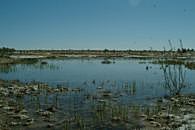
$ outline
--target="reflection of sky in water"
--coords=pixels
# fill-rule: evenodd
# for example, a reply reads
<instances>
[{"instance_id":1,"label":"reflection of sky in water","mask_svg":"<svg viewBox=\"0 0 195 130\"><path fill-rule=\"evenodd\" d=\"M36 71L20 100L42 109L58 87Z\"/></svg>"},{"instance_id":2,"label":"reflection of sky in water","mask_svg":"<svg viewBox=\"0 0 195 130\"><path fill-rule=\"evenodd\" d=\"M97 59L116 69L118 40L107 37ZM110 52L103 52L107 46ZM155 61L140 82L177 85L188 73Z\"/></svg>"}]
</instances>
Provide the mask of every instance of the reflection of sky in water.
<instances>
[{"instance_id":1,"label":"reflection of sky in water","mask_svg":"<svg viewBox=\"0 0 195 130\"><path fill-rule=\"evenodd\" d=\"M102 59L93 59L89 60L75 59L68 59L66 60L48 60L48 65L52 65L54 67L46 67L40 68L31 66L17 65L15 71L8 73L0 73L0 77L4 79L18 79L24 81L31 81L33 80L47 82L52 85L61 84L68 84L71 86L82 86L84 82L88 81L88 86L92 86L92 81L95 80L96 82L96 86L101 84L101 82L108 80L111 82L115 81L118 86L122 86L126 82L130 83L136 80L136 98L140 98L144 95L146 97L162 95L165 90L162 89L161 84L164 80L162 71L159 65L145 64L139 64L140 60L116 59L114 64L101 64ZM194 71L186 70L186 78L192 85L190 90L195 91L193 87L195 83L193 79ZM147 65L153 67L146 71ZM109 87L111 83L109 83L104 85Z\"/></svg>"},{"instance_id":2,"label":"reflection of sky in water","mask_svg":"<svg viewBox=\"0 0 195 130\"><path fill-rule=\"evenodd\" d=\"M114 80L121 81L138 80L142 80L146 81L150 79L156 80L160 78L160 75L158 70L159 66L153 66L152 70L146 71L145 66L147 65L143 64L138 64L138 62L134 60L116 60L116 64L101 64L102 59L82 60L78 59L74 59L72 60L52 60L48 61L50 65L50 63L59 67L59 69L51 69L47 68L43 69L39 69L35 67L31 66L27 67L22 65L17 65L16 68L17 71L8 73L9 74L0 74L1 77L7 79L12 79L27 80L36 80L40 81L57 82L65 81L76 82L82 82L92 80Z\"/></svg>"}]
</instances>

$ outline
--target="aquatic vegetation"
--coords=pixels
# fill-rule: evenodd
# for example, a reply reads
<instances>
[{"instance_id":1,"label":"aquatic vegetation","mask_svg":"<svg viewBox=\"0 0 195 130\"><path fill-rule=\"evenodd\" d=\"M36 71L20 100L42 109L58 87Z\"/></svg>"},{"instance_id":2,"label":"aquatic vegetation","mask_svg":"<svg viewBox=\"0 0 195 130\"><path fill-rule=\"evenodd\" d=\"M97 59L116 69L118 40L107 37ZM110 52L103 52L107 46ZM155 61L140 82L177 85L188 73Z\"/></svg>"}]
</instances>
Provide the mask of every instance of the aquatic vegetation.
<instances>
[{"instance_id":1,"label":"aquatic vegetation","mask_svg":"<svg viewBox=\"0 0 195 130\"><path fill-rule=\"evenodd\" d=\"M16 62L17 65L18 63L21 64L34 64L38 62L40 60L36 58L25 58L21 59L18 59Z\"/></svg>"},{"instance_id":2,"label":"aquatic vegetation","mask_svg":"<svg viewBox=\"0 0 195 130\"><path fill-rule=\"evenodd\" d=\"M63 129L67 130L82 129L145 129L156 129L165 128L176 129L184 126L184 124L188 125L192 125L190 118L186 119L185 114L189 115L194 113L194 96L182 96L181 93L184 87L180 88L183 84L187 84L184 66L179 67L179 65L171 66L164 64L158 72L162 71L163 76L166 76L164 83L173 86L177 81L176 89L167 87L164 87L170 92L172 96L164 96L165 92L159 92L157 95L155 91L164 90L161 86L161 82L156 81L159 79L158 75L152 75L152 72L160 68L158 67L154 67L149 71L145 71L145 64L141 65L136 62L135 66L139 66L148 75L144 76L140 73L125 76L126 69L121 73L122 68L115 67L109 71L110 75L103 77L95 77L94 74L89 76L87 80L79 79L84 77L80 73L88 76L86 70L80 70L72 74L72 69L71 72L69 66L63 71L69 75L65 75L58 73L60 80L51 82L46 80L46 82L34 81L36 80L22 82L18 80L0 80L0 117L0 129L27 129L29 128L33 130L38 129ZM24 70L30 68L50 71L50 66L57 65L49 60L43 60L31 65L17 65ZM95 62L99 66L99 65L109 69L117 64L109 66L100 65L101 59ZM66 80L72 75L74 76L70 77L79 80L76 83L71 80ZM117 75L121 76L123 80L116 78L108 77L113 75ZM139 76L143 76L145 80L141 81L139 80ZM75 60L70 60L71 67L73 64ZM48 64L42 64L41 61L46 61ZM115 68L117 73L112 73ZM127 64L128 68L127 70L132 67ZM154 80L149 76L155 76ZM50 77L50 80L56 77ZM79 65L83 61L79 61ZM62 62L62 64L66 64L66 62ZM95 63L90 61L86 62ZM60 69L58 72L65 68ZM97 70L95 73L99 73ZM148 70L150 66L148 65Z\"/></svg>"},{"instance_id":3,"label":"aquatic vegetation","mask_svg":"<svg viewBox=\"0 0 195 130\"><path fill-rule=\"evenodd\" d=\"M33 81L33 82L25 84L17 81L1 81L0 97L1 97L7 100L1 102L2 106L0 110L2 109L6 111L5 116L7 112L12 116L8 116L6 119L11 121L10 123L6 123L8 127L15 128L23 128L27 126L36 126L37 121L43 122L41 127L47 128L62 127L65 129L73 129L77 128L80 129L84 129L97 128L96 124L102 124L101 128L102 127L107 127L114 124L113 128L114 127L123 127L120 125L126 122L132 123L129 117L129 110L128 106L119 106L112 102L112 91L104 90L106 91L101 91L102 97L97 98L93 98L93 100L89 100L89 98L85 98L87 99L83 100L89 102L88 106L83 106L88 108L84 111L78 106L82 105L81 100L79 102L80 95L83 95L83 91L77 91L76 88L69 88L60 86L53 88L43 83ZM61 121L65 114L70 119L74 117L72 121L65 120ZM63 100L70 98L66 104L60 104ZM85 111L89 111L89 116L83 116L88 113ZM68 98L60 98L63 96ZM112 124L107 124L108 121ZM62 107L65 106L65 108Z\"/></svg>"},{"instance_id":4,"label":"aquatic vegetation","mask_svg":"<svg viewBox=\"0 0 195 130\"><path fill-rule=\"evenodd\" d=\"M191 62L192 59L188 61L189 60L183 59L159 59L161 60L156 60L151 63L156 64L164 65L162 64L166 65L164 64L169 65L182 65L189 69L194 70L195 68L195 64L192 60Z\"/></svg>"},{"instance_id":5,"label":"aquatic vegetation","mask_svg":"<svg viewBox=\"0 0 195 130\"><path fill-rule=\"evenodd\" d=\"M2 123L8 126L0 126L3 128L24 128L28 126L33 126L35 129L40 128L48 129L52 128L67 129L91 129L106 128L137 129L144 128L149 126L154 128L158 127L162 127L177 128L181 127L183 123L179 122L180 124L176 123L179 115L179 119L182 120L181 112L187 112L191 110L183 110L184 108L180 105L184 104L188 106L194 107L195 103L194 97L189 97L179 96L173 97L164 102L164 99L159 99L156 105L150 105L146 106L133 104L123 104L123 105L118 102L112 101L116 97L113 91L106 90L102 89L98 90L101 93L96 93L98 98L93 98L93 100L90 98L82 98L86 95L84 90L79 92L71 91L76 88L69 88L61 86L53 87L46 85L48 84L33 81L33 82L24 84L18 81L3 81L3 79L0 83L0 96L2 100L0 100L1 105L0 109L5 115L10 114L5 119L10 121L10 123ZM124 89L132 88L136 87L136 82L134 81L129 84L124 82ZM38 120L41 124L41 126L36 126ZM109 83L113 82L104 81L103 80L104 84ZM92 93L88 93L90 97L93 97ZM166 121L175 122L167 124ZM100 82L95 84L99 86ZM20 97L16 95L21 94ZM64 105L65 100L67 100Z\"/></svg>"},{"instance_id":6,"label":"aquatic vegetation","mask_svg":"<svg viewBox=\"0 0 195 130\"><path fill-rule=\"evenodd\" d=\"M185 64L185 68L186 67L192 70L195 70L195 62L188 62Z\"/></svg>"},{"instance_id":7,"label":"aquatic vegetation","mask_svg":"<svg viewBox=\"0 0 195 130\"><path fill-rule=\"evenodd\" d=\"M176 59L159 59L161 60L156 60L151 63L157 64L161 64L160 65L164 64L169 65L180 65L185 64L185 60L180 59L182 60Z\"/></svg>"},{"instance_id":8,"label":"aquatic vegetation","mask_svg":"<svg viewBox=\"0 0 195 130\"><path fill-rule=\"evenodd\" d=\"M182 65L176 65L170 66L171 65L166 66L168 65L162 65L162 67L164 75L165 84L164 87L168 90L171 95L176 95L180 94L181 90L187 87L188 87L188 85L185 78L185 73L184 69Z\"/></svg>"},{"instance_id":9,"label":"aquatic vegetation","mask_svg":"<svg viewBox=\"0 0 195 130\"><path fill-rule=\"evenodd\" d=\"M112 62L106 59L107 60L104 60L100 63L105 64L111 64Z\"/></svg>"},{"instance_id":10,"label":"aquatic vegetation","mask_svg":"<svg viewBox=\"0 0 195 130\"><path fill-rule=\"evenodd\" d=\"M195 119L191 118L195 115L191 113L194 113L193 106L195 105L193 99L194 101L194 96L189 96L191 95L185 96L181 95L177 96L174 96L168 99L167 99L159 104L158 102L155 107L159 110L154 113L149 114L151 115L146 116L146 122L149 122L149 126L150 125L154 127L160 127L166 129L191 129L195 126L192 127L191 125L191 121Z\"/></svg>"},{"instance_id":11,"label":"aquatic vegetation","mask_svg":"<svg viewBox=\"0 0 195 130\"><path fill-rule=\"evenodd\" d=\"M44 65L49 64L45 61L42 61L41 64Z\"/></svg>"},{"instance_id":12,"label":"aquatic vegetation","mask_svg":"<svg viewBox=\"0 0 195 130\"><path fill-rule=\"evenodd\" d=\"M128 94L133 95L137 94L136 93L136 89L137 85L136 87L136 81L133 81L130 83L127 82L123 84L124 91Z\"/></svg>"}]
</instances>

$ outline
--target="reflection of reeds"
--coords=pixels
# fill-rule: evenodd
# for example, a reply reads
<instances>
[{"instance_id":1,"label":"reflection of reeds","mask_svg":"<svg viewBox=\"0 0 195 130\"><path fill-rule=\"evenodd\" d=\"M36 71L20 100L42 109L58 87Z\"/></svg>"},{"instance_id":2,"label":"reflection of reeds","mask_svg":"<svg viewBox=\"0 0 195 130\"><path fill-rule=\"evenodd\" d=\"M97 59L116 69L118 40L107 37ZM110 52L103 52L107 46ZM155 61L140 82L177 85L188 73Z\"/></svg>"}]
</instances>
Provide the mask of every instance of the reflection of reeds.
<instances>
[{"instance_id":1,"label":"reflection of reeds","mask_svg":"<svg viewBox=\"0 0 195 130\"><path fill-rule=\"evenodd\" d=\"M44 69L52 70L58 70L60 69L59 66L58 66L54 64L44 64L32 62L33 63L28 62L28 64L26 61L18 65L16 64L1 64L0 67L0 72L2 73L17 72L19 69L26 70L30 67L32 69L46 70Z\"/></svg>"},{"instance_id":2,"label":"reflection of reeds","mask_svg":"<svg viewBox=\"0 0 195 130\"><path fill-rule=\"evenodd\" d=\"M187 84L185 80L185 74L184 67L181 65L162 65L163 73L164 73L165 87L169 92L172 95L176 95L180 94L180 93L182 89L187 87Z\"/></svg>"},{"instance_id":3,"label":"reflection of reeds","mask_svg":"<svg viewBox=\"0 0 195 130\"><path fill-rule=\"evenodd\" d=\"M4 64L0 65L0 72L4 73L15 72L16 70L16 68L13 64L13 66L9 64Z\"/></svg>"},{"instance_id":4,"label":"reflection of reeds","mask_svg":"<svg viewBox=\"0 0 195 130\"><path fill-rule=\"evenodd\" d=\"M124 83L123 86L124 89L127 93L131 95L135 95L136 93L136 89L137 85L136 87L136 81L131 81L133 82L129 84L128 82Z\"/></svg>"},{"instance_id":5,"label":"reflection of reeds","mask_svg":"<svg viewBox=\"0 0 195 130\"><path fill-rule=\"evenodd\" d=\"M160 64L175 65L184 65L186 68L194 70L195 68L195 62L189 61L178 59L162 59L164 60L159 60L151 62L154 64Z\"/></svg>"},{"instance_id":6,"label":"reflection of reeds","mask_svg":"<svg viewBox=\"0 0 195 130\"><path fill-rule=\"evenodd\" d=\"M111 64L112 62L110 60L106 59L101 62L103 64Z\"/></svg>"}]
</instances>

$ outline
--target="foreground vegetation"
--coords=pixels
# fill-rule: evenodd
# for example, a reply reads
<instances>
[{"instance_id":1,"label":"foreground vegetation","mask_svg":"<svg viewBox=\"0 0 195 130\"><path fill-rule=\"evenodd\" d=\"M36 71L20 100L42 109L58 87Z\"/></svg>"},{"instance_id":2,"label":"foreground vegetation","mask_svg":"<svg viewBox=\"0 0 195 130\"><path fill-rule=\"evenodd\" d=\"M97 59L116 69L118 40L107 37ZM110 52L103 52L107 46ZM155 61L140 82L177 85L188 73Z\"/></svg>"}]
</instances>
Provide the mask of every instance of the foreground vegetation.
<instances>
[{"instance_id":1,"label":"foreground vegetation","mask_svg":"<svg viewBox=\"0 0 195 130\"><path fill-rule=\"evenodd\" d=\"M129 103L121 105L120 101L127 93L132 94L136 94L136 83L132 81L132 84L127 84L118 91L112 89L108 90L103 86L95 85L96 91L91 93L87 92L87 88L85 89L81 87L62 86L52 87L47 84L38 82L23 83L16 80L4 81L6 80L0 80L0 129L7 130L16 129L29 129L33 130L42 129L62 129L66 130L81 129L133 129L138 129L142 130L149 129L159 130L176 129L191 129L195 127L195 95L185 95L177 94L174 96L169 96L157 98L153 101L154 103L150 105L145 105ZM94 80L91 84L95 84Z\"/></svg>"}]
</instances>

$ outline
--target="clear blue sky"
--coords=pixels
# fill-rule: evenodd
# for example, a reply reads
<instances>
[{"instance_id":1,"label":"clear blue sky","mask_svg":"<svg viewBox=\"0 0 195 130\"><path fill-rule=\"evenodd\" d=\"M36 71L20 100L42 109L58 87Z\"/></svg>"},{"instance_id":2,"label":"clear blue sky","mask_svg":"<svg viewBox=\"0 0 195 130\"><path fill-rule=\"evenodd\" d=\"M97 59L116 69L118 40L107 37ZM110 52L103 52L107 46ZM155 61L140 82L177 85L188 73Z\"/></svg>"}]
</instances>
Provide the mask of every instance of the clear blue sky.
<instances>
[{"instance_id":1,"label":"clear blue sky","mask_svg":"<svg viewBox=\"0 0 195 130\"><path fill-rule=\"evenodd\" d=\"M183 40L184 47L195 48L195 0L0 0L0 46L13 47L19 49L70 49L68 48L77 49L102 49L106 48L113 49L150 49L151 46L154 49L163 49L164 46L169 49L168 39L172 40L172 45L179 48L179 39Z\"/></svg>"}]
</instances>

